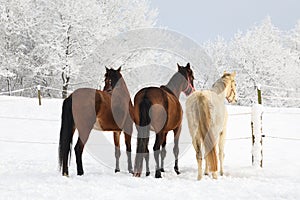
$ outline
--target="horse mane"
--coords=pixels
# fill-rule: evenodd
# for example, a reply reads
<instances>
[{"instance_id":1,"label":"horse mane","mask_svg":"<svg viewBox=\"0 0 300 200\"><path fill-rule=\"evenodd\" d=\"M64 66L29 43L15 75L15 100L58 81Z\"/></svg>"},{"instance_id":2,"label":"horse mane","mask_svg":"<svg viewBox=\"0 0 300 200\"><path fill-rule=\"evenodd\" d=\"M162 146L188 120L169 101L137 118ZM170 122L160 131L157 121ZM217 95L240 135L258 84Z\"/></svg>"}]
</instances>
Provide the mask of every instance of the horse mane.
<instances>
[{"instance_id":1,"label":"horse mane","mask_svg":"<svg viewBox=\"0 0 300 200\"><path fill-rule=\"evenodd\" d=\"M218 94L222 93L226 88L228 83L228 81L227 77L231 76L230 75L229 73L225 73L222 77L215 82L212 87L211 90L212 91Z\"/></svg>"},{"instance_id":2,"label":"horse mane","mask_svg":"<svg viewBox=\"0 0 300 200\"><path fill-rule=\"evenodd\" d=\"M105 75L106 79L108 76L111 78L112 91L108 92L110 93L117 92L117 93L121 93L127 95L125 96L130 98L130 94L126 83L121 73L111 73L108 75L108 73L106 73Z\"/></svg>"},{"instance_id":3,"label":"horse mane","mask_svg":"<svg viewBox=\"0 0 300 200\"><path fill-rule=\"evenodd\" d=\"M120 87L125 91L122 91L126 93L126 95L130 96L130 94L126 83L123 77L121 76L119 80L118 81L118 86L122 86Z\"/></svg>"},{"instance_id":4,"label":"horse mane","mask_svg":"<svg viewBox=\"0 0 300 200\"><path fill-rule=\"evenodd\" d=\"M183 83L181 82L186 81L185 78L182 73L178 72L176 72L171 78L167 84L164 86L167 88L178 98L180 94L181 90L179 83Z\"/></svg>"},{"instance_id":5,"label":"horse mane","mask_svg":"<svg viewBox=\"0 0 300 200\"><path fill-rule=\"evenodd\" d=\"M176 72L170 79L166 86L168 87L169 86L175 86L174 82L175 83L178 83L178 79L184 78L183 77L182 73L178 72Z\"/></svg>"}]
</instances>

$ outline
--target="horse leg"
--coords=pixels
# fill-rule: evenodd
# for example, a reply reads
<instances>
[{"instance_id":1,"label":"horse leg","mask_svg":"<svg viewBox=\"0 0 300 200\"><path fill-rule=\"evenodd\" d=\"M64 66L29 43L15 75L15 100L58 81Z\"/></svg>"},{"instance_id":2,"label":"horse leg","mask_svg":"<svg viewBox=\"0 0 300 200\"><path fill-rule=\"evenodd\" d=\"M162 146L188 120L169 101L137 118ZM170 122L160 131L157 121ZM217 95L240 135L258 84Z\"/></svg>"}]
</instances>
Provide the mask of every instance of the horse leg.
<instances>
[{"instance_id":1,"label":"horse leg","mask_svg":"<svg viewBox=\"0 0 300 200\"><path fill-rule=\"evenodd\" d=\"M84 173L82 162L82 155L84 147L88 139L90 133L92 129L94 123L90 123L92 124L86 124L86 126L80 126L80 129L78 126L78 132L79 136L76 144L74 148L76 157L77 169L77 175L83 175Z\"/></svg>"},{"instance_id":2,"label":"horse leg","mask_svg":"<svg viewBox=\"0 0 300 200\"><path fill-rule=\"evenodd\" d=\"M146 154L145 155L146 169L146 176L149 176L150 175L149 160L149 151L148 146L147 144Z\"/></svg>"},{"instance_id":3,"label":"horse leg","mask_svg":"<svg viewBox=\"0 0 300 200\"><path fill-rule=\"evenodd\" d=\"M128 169L129 173L133 173L132 165L131 152L131 134L129 134L125 132L124 134L126 147L127 161L128 165Z\"/></svg>"},{"instance_id":4,"label":"horse leg","mask_svg":"<svg viewBox=\"0 0 300 200\"><path fill-rule=\"evenodd\" d=\"M202 159L201 144L200 140L196 138L193 138L193 141L192 141L194 148L196 152L196 158L198 166L198 173L197 180L201 180L202 178Z\"/></svg>"},{"instance_id":5,"label":"horse leg","mask_svg":"<svg viewBox=\"0 0 300 200\"><path fill-rule=\"evenodd\" d=\"M173 151L175 158L175 164L174 169L178 176L180 173L178 166L178 162L179 148L179 138L181 131L181 126L175 129L174 130L174 146Z\"/></svg>"},{"instance_id":6,"label":"horse leg","mask_svg":"<svg viewBox=\"0 0 300 200\"><path fill-rule=\"evenodd\" d=\"M134 173L133 175L136 177L140 177L141 175L142 170L143 166L143 158L145 158L146 159L147 171L150 175L149 168L149 153L148 149L149 137L149 131L146 136L143 136L138 130L137 147L137 151L135 160ZM147 176L147 173L146 174Z\"/></svg>"},{"instance_id":7,"label":"horse leg","mask_svg":"<svg viewBox=\"0 0 300 200\"><path fill-rule=\"evenodd\" d=\"M81 140L79 136L76 144L74 148L76 157L77 171L77 175L81 175L80 176L84 174L82 162L82 154L84 146L83 142Z\"/></svg>"},{"instance_id":8,"label":"horse leg","mask_svg":"<svg viewBox=\"0 0 300 200\"><path fill-rule=\"evenodd\" d=\"M227 110L226 112L223 128L222 132L220 133L219 142L219 152L220 168L220 175L223 176L224 174L224 170L223 166L224 160L224 146L225 144L226 130L227 132L226 128L228 117Z\"/></svg>"},{"instance_id":9,"label":"horse leg","mask_svg":"<svg viewBox=\"0 0 300 200\"><path fill-rule=\"evenodd\" d=\"M115 152L115 156L116 162L115 173L120 172L119 163L119 159L121 154L120 147L120 136L121 132L114 132L114 136Z\"/></svg>"},{"instance_id":10,"label":"horse leg","mask_svg":"<svg viewBox=\"0 0 300 200\"><path fill-rule=\"evenodd\" d=\"M205 171L204 173L207 177L209 174L209 166L207 158L205 156Z\"/></svg>"},{"instance_id":11,"label":"horse leg","mask_svg":"<svg viewBox=\"0 0 300 200\"><path fill-rule=\"evenodd\" d=\"M220 168L220 175L223 176L224 174L223 161L224 163L224 149L225 141L226 131L225 129L221 132L219 140L219 152Z\"/></svg>"},{"instance_id":12,"label":"horse leg","mask_svg":"<svg viewBox=\"0 0 300 200\"><path fill-rule=\"evenodd\" d=\"M156 163L156 167L155 178L162 178L161 175L161 170L159 162L160 149L161 143L162 145L163 135L164 133L161 132L156 134L156 138L155 143L153 147L155 161Z\"/></svg>"},{"instance_id":13,"label":"horse leg","mask_svg":"<svg viewBox=\"0 0 300 200\"><path fill-rule=\"evenodd\" d=\"M161 154L161 172L165 172L164 167L164 160L166 156L166 152L167 154L166 150L165 145L166 147L166 141L167 133L163 134L163 140Z\"/></svg>"}]
</instances>

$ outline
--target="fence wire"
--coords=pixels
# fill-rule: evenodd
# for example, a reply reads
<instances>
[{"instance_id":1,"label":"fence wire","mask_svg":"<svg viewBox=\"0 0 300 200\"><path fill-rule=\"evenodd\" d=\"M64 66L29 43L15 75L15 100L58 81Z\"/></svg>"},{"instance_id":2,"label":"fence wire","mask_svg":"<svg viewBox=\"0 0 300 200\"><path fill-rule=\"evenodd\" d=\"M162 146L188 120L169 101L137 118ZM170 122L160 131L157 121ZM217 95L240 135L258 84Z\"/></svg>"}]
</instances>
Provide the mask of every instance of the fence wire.
<instances>
[{"instance_id":1,"label":"fence wire","mask_svg":"<svg viewBox=\"0 0 300 200\"><path fill-rule=\"evenodd\" d=\"M33 141L21 140L13 140L2 138L0 138L0 142L12 143L31 144L43 144L54 145L58 145L58 143L56 142ZM0 116L0 118L8 119L27 120L47 121L52 122L57 122L61 120L57 119L52 119L32 118L18 117ZM12 91L2 92L0 92L0 95L4 95L16 93L25 91L26 90L37 90L37 87L28 87L30 88L25 88ZM268 99L272 99L293 100L299 100L300 102L300 98L288 97L265 96L264 95L261 97ZM300 138L279 137L275 136L271 136L265 135L265 138L278 139L282 140L295 141L300 141ZM293 89L289 89L277 87L270 86L266 85L262 85L262 87L272 88L275 89L289 91L296 91ZM231 113L228 115L232 116L251 115L251 112L245 112L241 113ZM229 138L225 140L232 140L230 141L237 140L243 140L252 139L252 137L241 137L237 138ZM41 88L46 89L58 91L64 91L56 88L41 86ZM291 114L300 115L300 113L279 113L282 114ZM266 114L277 114L274 112L263 112ZM74 91L68 91L68 93L72 93ZM179 144L188 144L183 142ZM240 98L243 99L249 99L247 98Z\"/></svg>"}]
</instances>

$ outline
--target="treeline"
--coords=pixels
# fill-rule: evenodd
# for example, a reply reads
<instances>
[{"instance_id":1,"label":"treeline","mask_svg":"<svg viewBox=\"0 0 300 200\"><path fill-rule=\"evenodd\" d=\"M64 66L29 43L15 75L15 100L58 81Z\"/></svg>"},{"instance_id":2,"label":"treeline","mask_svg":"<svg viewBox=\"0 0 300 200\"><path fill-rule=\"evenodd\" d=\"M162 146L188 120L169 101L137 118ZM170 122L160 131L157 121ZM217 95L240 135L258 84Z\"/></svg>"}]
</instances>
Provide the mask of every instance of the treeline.
<instances>
[{"instance_id":1,"label":"treeline","mask_svg":"<svg viewBox=\"0 0 300 200\"><path fill-rule=\"evenodd\" d=\"M239 32L229 41L225 41L222 37L218 37L215 41L209 41L203 45L205 50L211 57L220 74L225 70L233 71L237 71L237 85L239 97L239 101L241 105L251 105L252 101L256 101L256 86L261 86L264 104L270 106L277 106L300 107L300 19L293 29L287 31L283 31L273 25L270 17L266 17L261 23L248 29L245 33Z\"/></svg>"}]
</instances>

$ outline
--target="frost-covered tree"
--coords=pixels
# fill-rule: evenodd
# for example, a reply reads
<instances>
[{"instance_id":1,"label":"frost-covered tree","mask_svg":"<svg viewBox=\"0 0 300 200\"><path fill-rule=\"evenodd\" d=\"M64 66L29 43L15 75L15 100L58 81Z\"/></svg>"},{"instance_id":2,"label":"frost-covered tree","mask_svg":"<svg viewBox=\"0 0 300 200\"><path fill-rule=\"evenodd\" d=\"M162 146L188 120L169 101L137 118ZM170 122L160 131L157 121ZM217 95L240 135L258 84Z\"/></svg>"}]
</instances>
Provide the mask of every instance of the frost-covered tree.
<instances>
[{"instance_id":1,"label":"frost-covered tree","mask_svg":"<svg viewBox=\"0 0 300 200\"><path fill-rule=\"evenodd\" d=\"M95 79L95 70L102 71L103 74L104 66L115 67L122 66L122 72L129 72L131 68L141 66L147 60L153 59L153 53L148 52L141 49L135 52L133 48L124 55L119 54L117 50L118 46L122 46L122 44L126 43L126 39L121 36L122 34L132 30L146 28L150 28L155 25L157 16L158 15L157 10L151 8L148 0L139 0L135 1L127 0L102 0L97 2L99 2L101 6L101 14L102 24L99 28L99 30L94 31L96 37L87 48L90 52L84 63L85 66L89 66L89 70L81 70L80 72L86 79L81 81L82 77L78 77L77 82L83 82L89 80L93 81L87 84L94 86L96 81L98 86L99 79L104 75L100 73ZM115 45L106 45L115 40L119 42ZM110 54L115 56L114 58L105 56ZM105 49L101 48L105 45ZM105 51L105 55L103 55L103 51Z\"/></svg>"},{"instance_id":2,"label":"frost-covered tree","mask_svg":"<svg viewBox=\"0 0 300 200\"><path fill-rule=\"evenodd\" d=\"M286 39L287 45L291 50L294 53L296 53L298 61L299 59L300 61L300 20L298 20L294 28L290 30L287 34Z\"/></svg>"},{"instance_id":3,"label":"frost-covered tree","mask_svg":"<svg viewBox=\"0 0 300 200\"><path fill-rule=\"evenodd\" d=\"M273 25L269 16L259 24L249 29L244 33L238 32L231 41L227 42L219 36L214 42L208 42L203 45L206 51L211 57L213 62L218 68L219 73L225 70L231 71L236 70L238 74L237 78L239 99L239 104L244 105L250 105L252 101L257 101L255 86L262 85L262 89L264 98L265 105L280 106L299 106L299 102L290 100L298 95L297 89L300 83L299 81L300 67L299 63L300 29L300 23L297 24L294 29L288 32L283 32ZM284 99L291 97L291 99Z\"/></svg>"},{"instance_id":4,"label":"frost-covered tree","mask_svg":"<svg viewBox=\"0 0 300 200\"><path fill-rule=\"evenodd\" d=\"M290 50L290 55L289 59L286 59L287 63L287 69L288 73L290 76L286 78L288 85L291 89L289 92L288 96L292 98L298 98L300 99L300 51L300 21L299 19L294 28L287 32L285 36L285 43L286 47ZM293 102L293 106L298 106L300 105L300 101L298 100L297 100Z\"/></svg>"},{"instance_id":5,"label":"frost-covered tree","mask_svg":"<svg viewBox=\"0 0 300 200\"><path fill-rule=\"evenodd\" d=\"M1 35L0 39L1 47L0 52L1 62L0 71L4 72L3 78L7 80L7 88L12 89L19 88L23 88L26 84L26 77L29 77L29 81L32 74L32 66L34 62L32 53L35 46L35 41L31 37L31 31L25 16L22 11L23 7L21 6L23 2L19 1L1 1L0 7L1 13Z\"/></svg>"},{"instance_id":6,"label":"frost-covered tree","mask_svg":"<svg viewBox=\"0 0 300 200\"><path fill-rule=\"evenodd\" d=\"M5 25L1 27L1 34L0 43L4 44L1 50L0 55L3 59L0 68L1 75L9 69L10 78L18 70L26 77L31 77L26 82L41 84L45 86L62 87L63 91L62 95L64 98L70 85L75 84L75 80L80 81L87 81L91 75L96 73L92 71L85 74L84 68L91 65L98 66L98 70L103 70L105 67L99 69L100 56L95 52L100 45L107 39L120 33L127 30L144 27L150 27L154 25L157 14L155 10L151 9L148 0L142 0L131 1L127 0L80 0L76 1L70 0L55 0L51 1L43 0L1 0L1 21ZM28 68L28 73L23 73L27 70L19 70L23 67Z\"/></svg>"},{"instance_id":7,"label":"frost-covered tree","mask_svg":"<svg viewBox=\"0 0 300 200\"><path fill-rule=\"evenodd\" d=\"M211 57L212 61L217 68L217 69L220 75L221 74L225 71L231 70L227 68L230 66L229 59L228 45L224 38L220 36L218 36L215 41L209 41L205 43L204 43L203 47L207 54Z\"/></svg>"},{"instance_id":8,"label":"frost-covered tree","mask_svg":"<svg viewBox=\"0 0 300 200\"><path fill-rule=\"evenodd\" d=\"M243 89L240 90L242 97L247 97L251 96L251 93L255 93L253 89L253 84L260 84L264 86L279 87L284 87L285 83L283 75L287 74L286 70L286 61L290 56L289 51L282 44L282 32L272 24L270 16L261 22L261 24L248 30L246 34L237 34L232 42L230 48L232 65L239 66L241 77L240 75L239 87ZM264 95L269 96L277 95L280 93L285 96L284 91L275 91L269 87L265 87L263 90ZM275 104L272 102L266 102L269 103Z\"/></svg>"}]
</instances>

